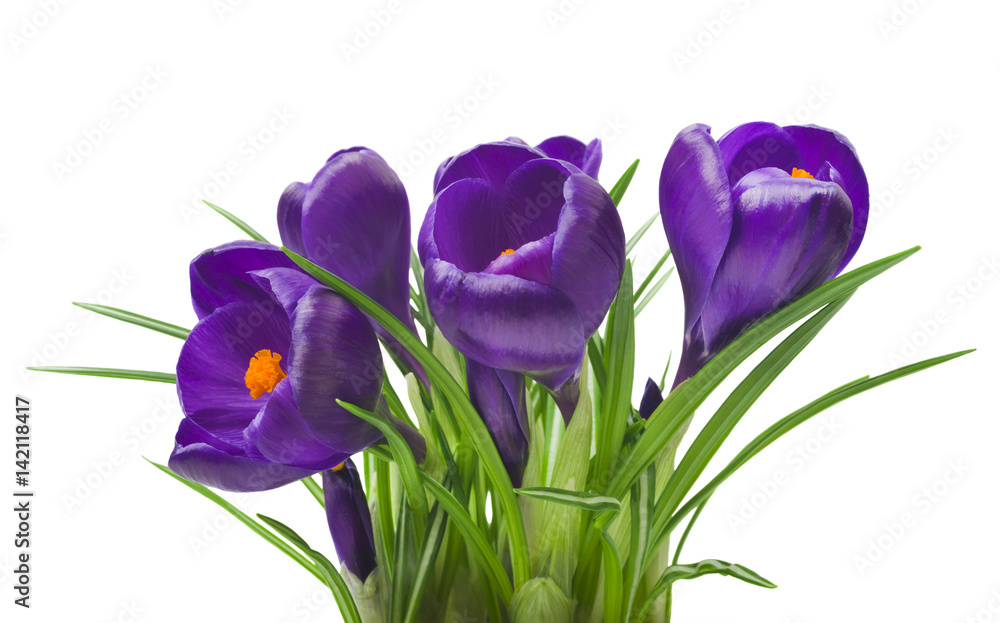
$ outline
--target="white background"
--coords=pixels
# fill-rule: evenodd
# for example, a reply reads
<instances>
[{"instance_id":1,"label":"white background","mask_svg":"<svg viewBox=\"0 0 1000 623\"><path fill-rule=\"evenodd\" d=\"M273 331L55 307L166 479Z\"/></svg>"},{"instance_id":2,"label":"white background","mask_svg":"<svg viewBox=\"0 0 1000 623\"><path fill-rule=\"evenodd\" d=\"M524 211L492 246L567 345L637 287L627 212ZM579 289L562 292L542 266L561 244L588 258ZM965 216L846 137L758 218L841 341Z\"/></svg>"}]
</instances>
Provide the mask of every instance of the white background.
<instances>
[{"instance_id":1,"label":"white background","mask_svg":"<svg viewBox=\"0 0 1000 623\"><path fill-rule=\"evenodd\" d=\"M0 257L5 275L2 403L12 406L15 392L33 399L33 609L12 606L13 513L0 519L0 618L36 621L337 621L336 608L312 577L203 499L150 467L141 456L165 462L180 415L170 385L23 373L24 365L93 365L172 371L181 341L80 312L69 301L91 299L191 326L186 263L202 249L239 237L232 225L205 208L188 217L200 189L276 241L275 202L289 181L308 181L331 152L360 143L378 151L405 177L416 231L428 203L437 162L478 142L517 135L533 143L555 134L605 138L603 180L609 186L635 157L643 161L621 209L628 233L657 210L657 181L663 157L676 132L693 121L711 124L717 135L746 120L815 123L838 129L853 140L868 174L874 200L868 232L854 266L921 243L925 250L864 288L749 413L718 457L718 467L769 423L840 383L899 364L973 346L980 352L829 410L832 434L813 421L757 458L715 495L686 548L685 560L715 557L746 564L781 586L772 592L722 578L705 578L676 587L678 622L831 623L845 621L991 621L991 593L1000 589L997 484L997 276L996 123L998 6L989 2L722 0L699 3L621 1L392 2L193 2L163 3L8 0L0 17L3 103ZM681 339L680 287L674 278L640 318L637 370L656 376ZM246 510L278 516L333 556L322 514L303 488L233 498ZM0 495L13 491L13 408L4 407ZM636 252L641 278L666 247L658 225ZM952 485L943 484L950 461L969 467ZM892 538L885 530L911 512L912 526ZM880 558L859 570L858 557ZM803 447L808 463L789 457ZM717 399L698 415L703 424Z\"/></svg>"}]
</instances>

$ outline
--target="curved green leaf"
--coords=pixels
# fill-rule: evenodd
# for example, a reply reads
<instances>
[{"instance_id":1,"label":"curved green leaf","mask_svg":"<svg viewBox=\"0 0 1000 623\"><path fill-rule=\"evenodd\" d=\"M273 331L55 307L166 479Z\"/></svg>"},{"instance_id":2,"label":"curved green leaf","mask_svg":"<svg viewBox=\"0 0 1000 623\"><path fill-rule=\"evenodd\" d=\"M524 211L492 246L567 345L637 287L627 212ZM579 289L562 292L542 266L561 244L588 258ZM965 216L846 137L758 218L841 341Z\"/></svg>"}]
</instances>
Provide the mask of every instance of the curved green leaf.
<instances>
[{"instance_id":1,"label":"curved green leaf","mask_svg":"<svg viewBox=\"0 0 1000 623\"><path fill-rule=\"evenodd\" d=\"M74 305L92 312L158 332L181 339L186 339L191 331L182 327L124 310L108 306L78 302L73 302Z\"/></svg>"},{"instance_id":2,"label":"curved green leaf","mask_svg":"<svg viewBox=\"0 0 1000 623\"><path fill-rule=\"evenodd\" d=\"M493 493L503 510L505 526L510 540L511 563L516 588L520 586L530 578L530 567L525 529L519 506L513 492L513 487L496 447L488 430L462 388L447 370L406 326L380 305L345 281L283 246L283 251L298 265L321 282L345 297L381 326L406 348L423 367L428 376L449 401L462 426L463 434L469 439L479 456L482 466L493 485Z\"/></svg>"}]
</instances>

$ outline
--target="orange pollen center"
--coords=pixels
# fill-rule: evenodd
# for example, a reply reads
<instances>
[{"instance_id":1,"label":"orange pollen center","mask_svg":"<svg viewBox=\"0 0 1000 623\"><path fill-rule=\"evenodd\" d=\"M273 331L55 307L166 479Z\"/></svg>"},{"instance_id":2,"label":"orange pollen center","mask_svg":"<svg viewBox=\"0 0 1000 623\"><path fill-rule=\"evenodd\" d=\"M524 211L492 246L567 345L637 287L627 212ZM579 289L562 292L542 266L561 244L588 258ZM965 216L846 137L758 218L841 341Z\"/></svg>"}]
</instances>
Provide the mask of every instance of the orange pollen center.
<instances>
[{"instance_id":1,"label":"orange pollen center","mask_svg":"<svg viewBox=\"0 0 1000 623\"><path fill-rule=\"evenodd\" d=\"M505 251L501 252L501 256L506 255L511 255L515 253L515 250L513 249L506 249Z\"/></svg>"},{"instance_id":2,"label":"orange pollen center","mask_svg":"<svg viewBox=\"0 0 1000 623\"><path fill-rule=\"evenodd\" d=\"M791 177L796 178L803 178L814 179L814 176L808 172L802 169L797 168L793 168L791 175Z\"/></svg>"},{"instance_id":3,"label":"orange pollen center","mask_svg":"<svg viewBox=\"0 0 1000 623\"><path fill-rule=\"evenodd\" d=\"M279 364L282 356L265 349L257 352L250 360L245 376L245 383L250 392L252 399L256 399L265 393L273 391L279 382L287 376L282 370Z\"/></svg>"},{"instance_id":4,"label":"orange pollen center","mask_svg":"<svg viewBox=\"0 0 1000 623\"><path fill-rule=\"evenodd\" d=\"M345 463L341 461L341 463L331 468L331 471L339 471L344 468Z\"/></svg>"}]
</instances>

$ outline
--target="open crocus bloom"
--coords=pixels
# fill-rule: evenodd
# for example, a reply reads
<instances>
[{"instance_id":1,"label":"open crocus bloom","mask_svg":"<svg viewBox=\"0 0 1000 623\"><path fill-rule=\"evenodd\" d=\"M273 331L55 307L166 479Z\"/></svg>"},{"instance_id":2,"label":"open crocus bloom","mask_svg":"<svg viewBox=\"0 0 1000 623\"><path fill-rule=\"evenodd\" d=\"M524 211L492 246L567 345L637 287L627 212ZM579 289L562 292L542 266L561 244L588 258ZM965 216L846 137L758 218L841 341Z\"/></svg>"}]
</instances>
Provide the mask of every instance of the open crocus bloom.
<instances>
[{"instance_id":1,"label":"open crocus bloom","mask_svg":"<svg viewBox=\"0 0 1000 623\"><path fill-rule=\"evenodd\" d=\"M371 411L378 406L383 380L382 361L377 339L368 319L350 303L299 270L277 247L257 242L236 242L204 252L191 263L192 299L199 321L183 345L177 366L177 390L184 414L169 465L178 475L222 490L253 491L271 489L333 467L382 438L377 429L335 404L337 398Z\"/></svg>"},{"instance_id":2,"label":"open crocus bloom","mask_svg":"<svg viewBox=\"0 0 1000 623\"><path fill-rule=\"evenodd\" d=\"M625 238L617 210L602 186L572 163L547 157L542 152L519 143L505 141L480 145L451 159L438 174L436 194L418 235L420 257L425 269L425 284L430 310L448 341L466 356L486 366L526 374L555 391L578 371L588 338L596 331L614 298L623 271Z\"/></svg>"},{"instance_id":3,"label":"open crocus bloom","mask_svg":"<svg viewBox=\"0 0 1000 623\"><path fill-rule=\"evenodd\" d=\"M867 179L849 140L834 131L812 126L780 126L764 122L744 124L732 130L716 142L705 125L695 124L681 131L673 143L662 167L659 208L685 296L685 345L674 385L692 376L752 324L837 275L846 266L861 244L867 221L869 204Z\"/></svg>"}]
</instances>

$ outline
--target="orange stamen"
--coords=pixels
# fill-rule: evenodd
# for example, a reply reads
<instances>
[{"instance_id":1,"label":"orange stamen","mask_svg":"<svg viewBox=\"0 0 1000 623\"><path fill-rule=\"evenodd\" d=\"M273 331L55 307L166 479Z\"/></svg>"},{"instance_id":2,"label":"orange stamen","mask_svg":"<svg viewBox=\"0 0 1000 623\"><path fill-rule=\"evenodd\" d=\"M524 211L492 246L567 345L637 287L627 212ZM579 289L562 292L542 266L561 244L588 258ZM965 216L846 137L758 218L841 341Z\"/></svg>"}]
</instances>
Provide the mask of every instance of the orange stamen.
<instances>
[{"instance_id":1,"label":"orange stamen","mask_svg":"<svg viewBox=\"0 0 1000 623\"><path fill-rule=\"evenodd\" d=\"M793 168L791 175L791 177L796 178L803 178L814 179L814 176L808 172L802 169L797 168Z\"/></svg>"},{"instance_id":2,"label":"orange stamen","mask_svg":"<svg viewBox=\"0 0 1000 623\"><path fill-rule=\"evenodd\" d=\"M280 354L274 353L266 349L257 352L250 360L245 376L245 383L250 392L252 399L256 399L265 393L273 391L277 384L287 376L282 370L279 364L282 358Z\"/></svg>"}]
</instances>

